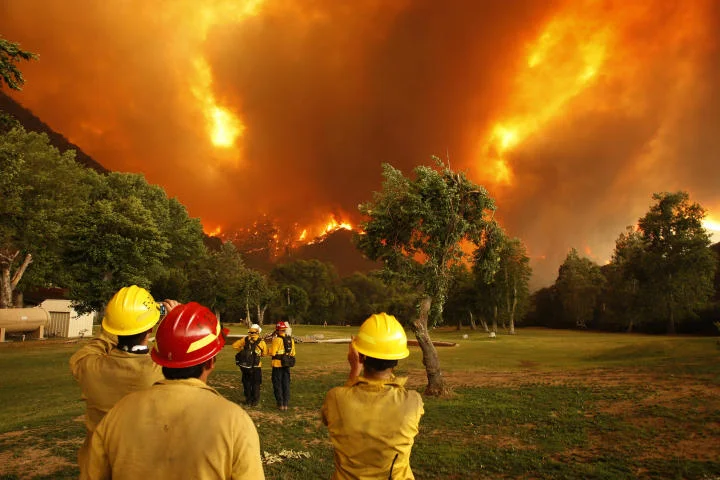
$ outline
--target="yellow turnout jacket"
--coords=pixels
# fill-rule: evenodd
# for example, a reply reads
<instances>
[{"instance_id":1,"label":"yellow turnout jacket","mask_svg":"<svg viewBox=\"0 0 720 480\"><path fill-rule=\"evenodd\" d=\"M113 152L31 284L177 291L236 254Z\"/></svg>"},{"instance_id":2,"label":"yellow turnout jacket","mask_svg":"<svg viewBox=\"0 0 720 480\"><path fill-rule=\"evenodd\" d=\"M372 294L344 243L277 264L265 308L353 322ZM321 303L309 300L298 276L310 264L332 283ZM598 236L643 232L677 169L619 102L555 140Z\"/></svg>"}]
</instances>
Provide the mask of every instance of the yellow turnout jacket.
<instances>
[{"instance_id":1,"label":"yellow turnout jacket","mask_svg":"<svg viewBox=\"0 0 720 480\"><path fill-rule=\"evenodd\" d=\"M267 355L268 351L268 348L264 340L258 340L259 336L258 334L247 334L249 335L238 340L232 344L232 348L238 350L242 350L245 346L246 341L249 337L253 342L257 341L257 342L255 348L255 353L260 357ZM258 368L262 366L261 360L258 366Z\"/></svg>"},{"instance_id":2,"label":"yellow turnout jacket","mask_svg":"<svg viewBox=\"0 0 720 480\"><path fill-rule=\"evenodd\" d=\"M280 355L285 354L285 350L283 341L283 337L285 337L285 334L279 334L274 337L270 346L269 353L270 356ZM272 367L281 367L281 361L277 359L272 359L271 363ZM296 355L295 346L295 342L291 339L292 348L290 353L291 357Z\"/></svg>"},{"instance_id":3,"label":"yellow turnout jacket","mask_svg":"<svg viewBox=\"0 0 720 480\"><path fill-rule=\"evenodd\" d=\"M81 478L85 478L87 455L92 434L103 417L119 400L129 393L148 388L164 378L160 366L154 363L149 354L138 354L126 352L115 348L117 344L117 337L104 331L73 354L69 361L72 374L80 385L82 397L86 404L85 424L88 432L85 443L81 447L78 458L81 474Z\"/></svg>"},{"instance_id":4,"label":"yellow turnout jacket","mask_svg":"<svg viewBox=\"0 0 720 480\"><path fill-rule=\"evenodd\" d=\"M370 380L361 376L348 381L345 386L333 388L327 393L322 409L322 421L328 428L334 449L335 469L332 480L354 480L387 479L400 480L415 479L409 464L411 449L418 431L420 418L424 413L423 402L418 392L404 389L406 378L394 378L383 380Z\"/></svg>"},{"instance_id":5,"label":"yellow turnout jacket","mask_svg":"<svg viewBox=\"0 0 720 480\"><path fill-rule=\"evenodd\" d=\"M89 479L133 480L141 479L164 480L191 479L235 479L260 480L264 479L258 434L252 420L242 408L226 399L198 378L178 380L163 380L149 389L133 393L125 397L109 412L98 426L92 439L89 463Z\"/></svg>"}]
</instances>

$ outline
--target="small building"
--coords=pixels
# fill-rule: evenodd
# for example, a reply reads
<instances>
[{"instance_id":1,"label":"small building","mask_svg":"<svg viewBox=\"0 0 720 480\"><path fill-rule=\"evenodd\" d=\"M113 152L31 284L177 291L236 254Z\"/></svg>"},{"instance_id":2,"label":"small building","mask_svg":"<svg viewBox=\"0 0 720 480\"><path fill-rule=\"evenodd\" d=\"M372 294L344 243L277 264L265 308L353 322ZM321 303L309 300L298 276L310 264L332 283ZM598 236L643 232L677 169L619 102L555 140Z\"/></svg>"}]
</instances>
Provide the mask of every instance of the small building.
<instances>
[{"instance_id":1,"label":"small building","mask_svg":"<svg viewBox=\"0 0 720 480\"><path fill-rule=\"evenodd\" d=\"M49 312L50 319L45 328L45 335L48 337L54 337L74 338L86 336L92 336L93 328L93 321L95 317L95 311L88 314L80 314L73 309L70 300L62 299L45 299L38 306Z\"/></svg>"}]
</instances>

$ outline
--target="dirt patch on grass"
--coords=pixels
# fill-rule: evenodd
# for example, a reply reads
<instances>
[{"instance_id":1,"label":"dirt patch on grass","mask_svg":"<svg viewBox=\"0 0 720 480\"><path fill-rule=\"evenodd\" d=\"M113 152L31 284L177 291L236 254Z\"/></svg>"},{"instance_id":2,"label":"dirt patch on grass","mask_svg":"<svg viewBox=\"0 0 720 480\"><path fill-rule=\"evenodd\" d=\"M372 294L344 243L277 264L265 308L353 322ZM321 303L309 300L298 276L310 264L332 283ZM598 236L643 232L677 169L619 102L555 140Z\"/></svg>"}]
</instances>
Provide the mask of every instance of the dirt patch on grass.
<instances>
[{"instance_id":1,"label":"dirt patch on grass","mask_svg":"<svg viewBox=\"0 0 720 480\"><path fill-rule=\"evenodd\" d=\"M72 464L64 458L53 455L49 450L32 447L0 452L0 475L15 475L22 479L29 479L39 475L49 475L68 466L72 466Z\"/></svg>"},{"instance_id":2,"label":"dirt patch on grass","mask_svg":"<svg viewBox=\"0 0 720 480\"><path fill-rule=\"evenodd\" d=\"M709 379L698 376L665 375L641 372L629 369L566 371L537 371L532 361L520 362L524 370L507 372L475 371L443 373L448 384L454 388L464 387L511 388L533 385L562 386L574 386L590 388L599 395L594 401L593 409L584 415L591 418L600 415L616 416L625 424L633 425L652 440L628 441L627 432L610 432L588 438L588 444L582 447L565 450L554 456L557 461L584 461L617 449L618 454L627 454L629 449L633 451L633 457L637 460L664 460L670 458L681 458L702 461L714 461L720 458L720 443L714 440L720 437L720 423L708 418L707 422L699 424L698 416L709 416L720 410L720 385ZM423 389L427 382L425 371L411 371L407 383L409 388ZM487 440L497 443L504 441L507 447L526 449L531 447L512 436L505 437L494 435ZM606 400L602 398L604 389L619 388L627 391L629 398ZM690 427L683 422L685 417L695 419L695 424Z\"/></svg>"},{"instance_id":3,"label":"dirt patch on grass","mask_svg":"<svg viewBox=\"0 0 720 480\"><path fill-rule=\"evenodd\" d=\"M321 422L320 414L318 410L303 409L295 407L288 407L290 409L284 412L279 410L269 411L262 407L259 409L250 408L245 410L256 423L265 422L276 424L286 423L289 420L293 422L307 421L312 422Z\"/></svg>"},{"instance_id":4,"label":"dirt patch on grass","mask_svg":"<svg viewBox=\"0 0 720 480\"><path fill-rule=\"evenodd\" d=\"M463 371L443 372L444 377L450 386L455 387L467 386L476 387L510 387L528 385L567 385L572 384L588 386L610 387L631 385L652 388L659 385L662 390L669 393L674 391L681 396L690 389L713 389L720 393L720 385L715 385L697 376L661 376L629 369L620 369L606 370L598 369L563 371L546 371L534 370L539 365L531 361L522 361L521 366L525 370L500 372L475 370L471 371ZM424 387L427 383L427 378L424 370L414 370L409 373L407 385L413 388Z\"/></svg>"},{"instance_id":5,"label":"dirt patch on grass","mask_svg":"<svg viewBox=\"0 0 720 480\"><path fill-rule=\"evenodd\" d=\"M13 439L24 436L27 432L20 430L22 431L15 431L7 432L0 434L0 441L6 440Z\"/></svg>"}]
</instances>

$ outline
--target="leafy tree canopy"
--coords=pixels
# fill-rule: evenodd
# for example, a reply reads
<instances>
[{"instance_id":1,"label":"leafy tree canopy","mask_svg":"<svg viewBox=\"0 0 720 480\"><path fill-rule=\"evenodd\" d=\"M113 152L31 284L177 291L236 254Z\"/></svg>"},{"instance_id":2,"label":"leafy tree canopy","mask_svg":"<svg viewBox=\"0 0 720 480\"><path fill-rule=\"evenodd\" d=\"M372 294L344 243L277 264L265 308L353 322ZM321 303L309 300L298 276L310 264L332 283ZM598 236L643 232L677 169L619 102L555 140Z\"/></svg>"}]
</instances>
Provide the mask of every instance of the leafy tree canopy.
<instances>
[{"instance_id":1,"label":"leafy tree canopy","mask_svg":"<svg viewBox=\"0 0 720 480\"><path fill-rule=\"evenodd\" d=\"M398 277L418 286L422 293L418 318L411 325L421 348L429 385L424 392L429 395L443 395L447 389L440 370L438 357L428 333L428 315L432 316L434 324L442 321L441 315L451 276L451 268L461 262L465 256L463 242L478 246L485 241L488 233L494 226L493 213L496 207L485 189L469 181L464 174L455 172L435 158L438 169L423 166L415 167L413 179L405 177L402 172L388 164L383 165L383 181L382 190L373 194L372 200L359 206L359 210L367 219L362 224L363 233L355 237L357 247L370 259L382 261L389 277Z\"/></svg>"},{"instance_id":2,"label":"leafy tree canopy","mask_svg":"<svg viewBox=\"0 0 720 480\"><path fill-rule=\"evenodd\" d=\"M68 279L68 272L62 263L64 240L68 233L68 225L81 216L87 208L93 186L100 181L98 174L75 163L73 151L62 153L50 145L46 135L26 131L20 126L0 135L0 197L0 265L2 269L0 307L8 307L12 302L12 294L15 289L24 290L31 287L49 284L64 284Z\"/></svg>"},{"instance_id":3,"label":"leafy tree canopy","mask_svg":"<svg viewBox=\"0 0 720 480\"><path fill-rule=\"evenodd\" d=\"M24 83L24 79L22 73L17 67L17 63L23 60L27 61L38 58L36 54L22 50L19 44L7 40L0 37L0 87L2 87L3 83L11 89L20 90Z\"/></svg>"}]
</instances>

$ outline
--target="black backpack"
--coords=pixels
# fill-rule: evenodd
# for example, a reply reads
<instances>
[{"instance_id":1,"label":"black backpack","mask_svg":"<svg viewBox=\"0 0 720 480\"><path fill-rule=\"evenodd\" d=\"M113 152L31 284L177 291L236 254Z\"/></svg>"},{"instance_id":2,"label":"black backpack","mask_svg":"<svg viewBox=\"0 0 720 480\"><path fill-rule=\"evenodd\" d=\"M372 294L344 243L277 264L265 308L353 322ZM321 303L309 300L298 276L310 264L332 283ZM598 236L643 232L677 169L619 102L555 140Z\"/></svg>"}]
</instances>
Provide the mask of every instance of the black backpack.
<instances>
[{"instance_id":1,"label":"black backpack","mask_svg":"<svg viewBox=\"0 0 720 480\"><path fill-rule=\"evenodd\" d=\"M260 356L257 355L256 348L259 339L254 342L251 341L249 337L246 337L244 348L237 353L235 357L235 364L241 368L250 368L259 366L260 360Z\"/></svg>"},{"instance_id":2,"label":"black backpack","mask_svg":"<svg viewBox=\"0 0 720 480\"><path fill-rule=\"evenodd\" d=\"M296 361L295 357L290 354L292 350L292 337L287 335L282 337L284 348L284 354L278 355L273 356L273 360L274 359L280 360L282 367L294 367Z\"/></svg>"}]
</instances>

